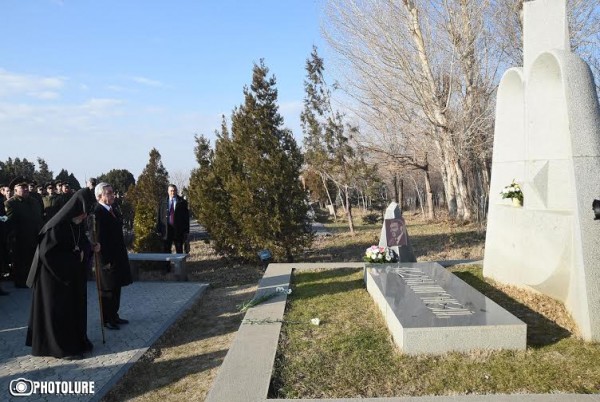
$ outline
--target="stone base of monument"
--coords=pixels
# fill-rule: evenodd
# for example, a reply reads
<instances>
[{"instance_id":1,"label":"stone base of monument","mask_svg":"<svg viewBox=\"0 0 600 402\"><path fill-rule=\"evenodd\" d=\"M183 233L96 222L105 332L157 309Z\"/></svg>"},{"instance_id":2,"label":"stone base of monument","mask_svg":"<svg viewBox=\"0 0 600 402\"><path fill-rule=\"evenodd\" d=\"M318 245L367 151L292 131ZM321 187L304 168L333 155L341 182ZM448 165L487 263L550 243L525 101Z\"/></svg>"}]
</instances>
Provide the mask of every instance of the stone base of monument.
<instances>
[{"instance_id":1,"label":"stone base of monument","mask_svg":"<svg viewBox=\"0 0 600 402\"><path fill-rule=\"evenodd\" d=\"M395 342L404 354L441 354L454 351L465 352L478 349L499 350L503 349L522 350L526 349L526 324L485 296L436 263L397 263L392 264L370 264L365 267L365 280L367 289L380 309Z\"/></svg>"}]
</instances>

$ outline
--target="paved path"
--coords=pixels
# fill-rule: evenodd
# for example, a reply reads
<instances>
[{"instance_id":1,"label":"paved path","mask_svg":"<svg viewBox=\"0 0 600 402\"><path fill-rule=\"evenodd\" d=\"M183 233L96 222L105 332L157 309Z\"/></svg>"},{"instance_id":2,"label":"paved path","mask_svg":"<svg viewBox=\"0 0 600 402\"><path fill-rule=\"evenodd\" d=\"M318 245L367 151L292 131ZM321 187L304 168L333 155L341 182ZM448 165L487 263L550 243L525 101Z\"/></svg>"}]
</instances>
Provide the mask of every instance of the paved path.
<instances>
[{"instance_id":1,"label":"paved path","mask_svg":"<svg viewBox=\"0 0 600 402\"><path fill-rule=\"evenodd\" d=\"M325 227L323 223L316 222L312 222L312 230L315 236L330 236L332 235L330 231Z\"/></svg>"},{"instance_id":2,"label":"paved path","mask_svg":"<svg viewBox=\"0 0 600 402\"><path fill-rule=\"evenodd\" d=\"M99 400L143 354L174 321L184 311L201 295L208 285L190 282L137 282L122 289L120 315L130 320L130 324L122 325L119 331L105 330L106 343L102 344L101 330L99 323L98 300L94 282L88 282L88 336L94 345L94 351L81 361L68 361L47 357L34 357L29 354L31 349L24 345L31 295L31 289L16 289L5 281L2 285L11 295L0 297L0 400L35 401ZM28 397L12 397L8 390L10 382L19 378L35 381L94 381L95 395L78 396L34 395Z\"/></svg>"},{"instance_id":3,"label":"paved path","mask_svg":"<svg viewBox=\"0 0 600 402\"><path fill-rule=\"evenodd\" d=\"M208 240L210 237L204 226L200 224L195 220L191 220L190 223L190 228L189 239L190 241L199 240Z\"/></svg>"}]
</instances>

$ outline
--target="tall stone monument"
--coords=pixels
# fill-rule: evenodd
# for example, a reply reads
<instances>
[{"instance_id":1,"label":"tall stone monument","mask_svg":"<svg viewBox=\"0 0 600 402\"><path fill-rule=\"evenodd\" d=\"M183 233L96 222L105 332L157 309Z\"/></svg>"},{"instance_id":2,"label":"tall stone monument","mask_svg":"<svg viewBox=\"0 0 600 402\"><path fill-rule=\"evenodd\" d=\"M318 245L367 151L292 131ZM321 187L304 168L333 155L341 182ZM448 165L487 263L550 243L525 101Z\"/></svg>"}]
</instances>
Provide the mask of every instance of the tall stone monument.
<instances>
[{"instance_id":1,"label":"tall stone monument","mask_svg":"<svg viewBox=\"0 0 600 402\"><path fill-rule=\"evenodd\" d=\"M588 65L570 50L565 0L537 0L524 3L524 66L509 69L503 76L498 89L489 212L484 263L484 275L501 282L533 289L563 302L579 326L582 336L588 340L600 341L600 220L594 220L592 201L600 196L600 110L593 77ZM524 199L523 208L514 207L500 197L500 191L514 180L522 186Z\"/></svg>"}]
</instances>

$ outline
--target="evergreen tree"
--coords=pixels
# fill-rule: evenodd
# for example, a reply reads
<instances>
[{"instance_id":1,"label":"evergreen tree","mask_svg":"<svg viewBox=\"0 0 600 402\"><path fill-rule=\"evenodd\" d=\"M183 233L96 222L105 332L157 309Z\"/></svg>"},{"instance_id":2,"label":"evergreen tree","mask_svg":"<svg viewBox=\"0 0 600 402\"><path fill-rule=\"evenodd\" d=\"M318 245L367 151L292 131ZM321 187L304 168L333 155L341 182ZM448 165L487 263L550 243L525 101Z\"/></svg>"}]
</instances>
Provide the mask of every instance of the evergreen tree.
<instances>
[{"instance_id":1,"label":"evergreen tree","mask_svg":"<svg viewBox=\"0 0 600 402\"><path fill-rule=\"evenodd\" d=\"M49 170L48 166L44 159L38 157L37 160L38 166L38 170L34 174L33 178L39 183L37 184L43 185L48 182L52 180L53 172Z\"/></svg>"},{"instance_id":2,"label":"evergreen tree","mask_svg":"<svg viewBox=\"0 0 600 402\"><path fill-rule=\"evenodd\" d=\"M55 180L60 180L60 181L68 183L71 189L76 190L80 190L81 186L79 182L72 173L70 175L67 169L61 169L61 170L57 176L56 176Z\"/></svg>"},{"instance_id":3,"label":"evergreen tree","mask_svg":"<svg viewBox=\"0 0 600 402\"><path fill-rule=\"evenodd\" d=\"M231 136L224 121L212 154L204 137L197 138L196 156L200 167L193 172L190 183L191 203L195 214L207 228L219 252L248 259L255 258L258 251L265 248L270 249L276 259L292 260L294 254L302 250L311 241L310 226L307 216L306 196L299 180L299 174L303 159L290 130L283 128L283 119L278 111L276 81L274 76L268 77L268 69L262 60L259 65L254 65L252 85L244 88L245 102L232 112Z\"/></svg>"},{"instance_id":4,"label":"evergreen tree","mask_svg":"<svg viewBox=\"0 0 600 402\"><path fill-rule=\"evenodd\" d=\"M22 159L18 158L13 159L9 157L5 163L0 163L0 170L1 174L0 177L2 181L8 183L15 178L19 176L22 176L30 179L34 177L35 169L34 163L29 161L25 158Z\"/></svg>"},{"instance_id":5,"label":"evergreen tree","mask_svg":"<svg viewBox=\"0 0 600 402\"><path fill-rule=\"evenodd\" d=\"M168 185L168 173L162 163L160 153L154 147L149 154L149 161L143 171L138 178L137 185L133 186L129 192L128 197L131 201L134 207L135 213L133 226L135 235L134 248L135 252L159 252L161 248L160 238L156 235L156 222L159 203L162 197L166 197Z\"/></svg>"},{"instance_id":6,"label":"evergreen tree","mask_svg":"<svg viewBox=\"0 0 600 402\"><path fill-rule=\"evenodd\" d=\"M135 185L135 179L132 173L126 169L113 169L108 172L100 175L97 178L98 182L105 182L111 184L115 193L125 194L131 185Z\"/></svg>"},{"instance_id":7,"label":"evergreen tree","mask_svg":"<svg viewBox=\"0 0 600 402\"><path fill-rule=\"evenodd\" d=\"M209 141L203 136L195 137L196 142L195 153L199 167L192 171L189 190L190 195L189 200L190 207L194 215L207 229L211 238L213 247L220 253L230 256L239 256L243 254L249 255L253 251L240 252L238 241L232 241L230 237L237 237L241 230L239 223L231 215L231 196L224 184L232 177L233 167L233 150L225 116L222 117L221 132L215 131L217 139L214 152L210 147Z\"/></svg>"},{"instance_id":8,"label":"evergreen tree","mask_svg":"<svg viewBox=\"0 0 600 402\"><path fill-rule=\"evenodd\" d=\"M132 173L125 169L113 169L106 173L102 174L97 177L98 182L105 182L111 184L116 195L115 203L115 207L119 209L123 218L123 224L125 228L129 230L133 229L134 211L134 207L131 201L131 197L127 191L135 185L135 179Z\"/></svg>"}]
</instances>

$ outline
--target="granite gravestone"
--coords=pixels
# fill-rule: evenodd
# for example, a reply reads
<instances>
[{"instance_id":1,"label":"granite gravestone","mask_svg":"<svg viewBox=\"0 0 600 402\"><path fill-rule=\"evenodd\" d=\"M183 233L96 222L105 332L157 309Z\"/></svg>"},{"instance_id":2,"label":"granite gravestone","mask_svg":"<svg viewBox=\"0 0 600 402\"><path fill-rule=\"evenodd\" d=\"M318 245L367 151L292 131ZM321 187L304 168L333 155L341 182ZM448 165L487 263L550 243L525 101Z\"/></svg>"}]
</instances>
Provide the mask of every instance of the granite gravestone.
<instances>
[{"instance_id":1,"label":"granite gravestone","mask_svg":"<svg viewBox=\"0 0 600 402\"><path fill-rule=\"evenodd\" d=\"M399 205L393 201L387 208L385 212L383 225L381 230L379 246L388 247L393 250L398 258L398 261L407 262L416 262L416 261L405 224Z\"/></svg>"},{"instance_id":2,"label":"granite gravestone","mask_svg":"<svg viewBox=\"0 0 600 402\"><path fill-rule=\"evenodd\" d=\"M570 50L566 4L565 0L537 0L524 3L524 66L512 68L505 72L498 87L489 207L484 262L484 275L500 282L533 289L563 302L576 322L584 339L600 341L600 247L598 241L600 225L591 206L600 193L600 109L593 76L587 64ZM523 188L524 204L522 208L512 207L499 194L514 178Z\"/></svg>"},{"instance_id":3,"label":"granite gravestone","mask_svg":"<svg viewBox=\"0 0 600 402\"><path fill-rule=\"evenodd\" d=\"M526 346L526 325L514 316L445 269L437 263L400 263L396 264L368 264L365 269L366 287L379 308L394 340L404 354L441 354L454 351L464 352L476 349L484 349L497 350L501 349L524 350Z\"/></svg>"}]
</instances>

